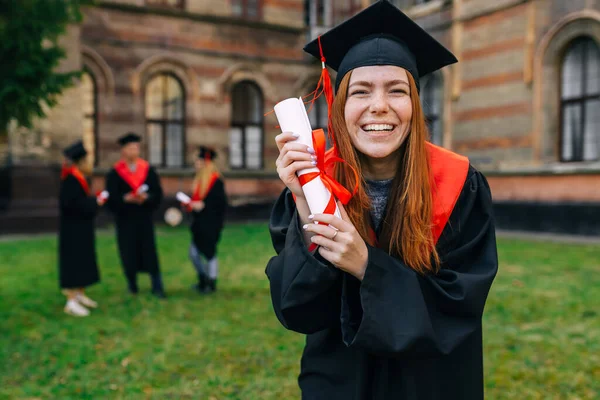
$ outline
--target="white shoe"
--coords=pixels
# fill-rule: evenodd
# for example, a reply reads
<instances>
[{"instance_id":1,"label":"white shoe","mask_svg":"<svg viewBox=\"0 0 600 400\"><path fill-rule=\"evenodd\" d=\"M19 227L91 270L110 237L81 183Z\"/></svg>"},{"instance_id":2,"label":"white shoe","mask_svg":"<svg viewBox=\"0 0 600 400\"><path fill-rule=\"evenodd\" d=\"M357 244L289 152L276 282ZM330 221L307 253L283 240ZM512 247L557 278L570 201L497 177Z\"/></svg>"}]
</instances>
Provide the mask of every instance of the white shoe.
<instances>
[{"instance_id":1,"label":"white shoe","mask_svg":"<svg viewBox=\"0 0 600 400\"><path fill-rule=\"evenodd\" d=\"M88 297L84 294L79 293L76 297L76 301L82 305L91 308L97 308L98 306L97 302L96 302Z\"/></svg>"},{"instance_id":2,"label":"white shoe","mask_svg":"<svg viewBox=\"0 0 600 400\"><path fill-rule=\"evenodd\" d=\"M89 310L80 304L75 300L68 300L64 308L64 312L70 315L81 317L87 316L90 314Z\"/></svg>"}]
</instances>

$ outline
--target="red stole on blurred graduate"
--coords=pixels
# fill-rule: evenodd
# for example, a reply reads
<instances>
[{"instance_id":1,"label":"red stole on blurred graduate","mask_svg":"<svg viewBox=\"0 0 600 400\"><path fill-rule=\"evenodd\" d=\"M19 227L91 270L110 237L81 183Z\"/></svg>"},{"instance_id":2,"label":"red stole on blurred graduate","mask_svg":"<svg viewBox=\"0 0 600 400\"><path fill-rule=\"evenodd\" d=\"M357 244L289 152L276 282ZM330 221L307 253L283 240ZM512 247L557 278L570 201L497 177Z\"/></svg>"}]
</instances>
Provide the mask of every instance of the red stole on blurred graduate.
<instances>
[{"instance_id":1,"label":"red stole on blurred graduate","mask_svg":"<svg viewBox=\"0 0 600 400\"><path fill-rule=\"evenodd\" d=\"M135 192L143 185L146 180L148 174L149 168L149 163L142 159L137 159L136 164L135 171L133 172L130 170L126 162L123 160L118 161L114 166L115 170L122 179L131 187L133 192Z\"/></svg>"},{"instance_id":2,"label":"red stole on blurred graduate","mask_svg":"<svg viewBox=\"0 0 600 400\"><path fill-rule=\"evenodd\" d=\"M79 169L75 165L71 166L63 165L61 172L61 180L66 179L68 175L72 175L75 179L76 178L84 190L87 196L90 194L90 189L87 181Z\"/></svg>"},{"instance_id":3,"label":"red stole on blurred graduate","mask_svg":"<svg viewBox=\"0 0 600 400\"><path fill-rule=\"evenodd\" d=\"M194 190L192 198L192 201L203 201L206 197L212 188L219 177L219 173L213 172L209 178L209 182L206 190L205 193L200 193L201 185L202 181L198 181Z\"/></svg>"}]
</instances>

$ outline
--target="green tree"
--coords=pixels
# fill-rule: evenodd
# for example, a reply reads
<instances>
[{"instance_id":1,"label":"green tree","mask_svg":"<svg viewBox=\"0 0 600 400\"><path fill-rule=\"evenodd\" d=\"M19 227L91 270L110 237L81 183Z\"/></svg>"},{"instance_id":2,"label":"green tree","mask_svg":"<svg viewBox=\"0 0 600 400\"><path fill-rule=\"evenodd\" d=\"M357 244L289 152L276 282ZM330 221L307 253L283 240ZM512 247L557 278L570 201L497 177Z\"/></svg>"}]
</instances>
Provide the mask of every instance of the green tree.
<instances>
[{"instance_id":1,"label":"green tree","mask_svg":"<svg viewBox=\"0 0 600 400\"><path fill-rule=\"evenodd\" d=\"M7 130L8 124L14 119L19 126L30 128L36 117L45 117L43 103L50 107L55 106L61 91L73 84L73 79L79 75L79 71L60 73L55 69L66 54L57 42L69 24L80 22L82 18L80 9L82 5L91 4L94 0L0 0L0 135Z\"/></svg>"}]
</instances>

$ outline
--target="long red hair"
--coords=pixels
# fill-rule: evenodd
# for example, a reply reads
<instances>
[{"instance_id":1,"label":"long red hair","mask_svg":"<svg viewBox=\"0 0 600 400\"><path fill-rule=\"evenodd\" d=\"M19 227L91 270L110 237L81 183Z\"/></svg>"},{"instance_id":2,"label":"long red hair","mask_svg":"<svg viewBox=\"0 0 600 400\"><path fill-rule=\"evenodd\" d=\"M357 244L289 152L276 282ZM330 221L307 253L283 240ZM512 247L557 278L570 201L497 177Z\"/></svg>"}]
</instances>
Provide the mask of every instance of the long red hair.
<instances>
[{"instance_id":1,"label":"long red hair","mask_svg":"<svg viewBox=\"0 0 600 400\"><path fill-rule=\"evenodd\" d=\"M388 198L388 205L382 221L382 229L378 240L379 246L419 273L437 272L440 260L435 245L432 229L433 202L430 169L426 147L426 140L429 135L414 78L407 72L410 88L412 108L412 118L409 133L401 147L397 150L400 154L399 161ZM361 165L365 157L356 150L351 141L345 122L345 109L351 72L343 78L332 107L332 123L339 156L358 171L361 178L356 194L345 207L352 223L367 243L374 245L370 233L370 200L366 192ZM335 168L336 179L347 187L354 187L353 179L339 162Z\"/></svg>"}]
</instances>

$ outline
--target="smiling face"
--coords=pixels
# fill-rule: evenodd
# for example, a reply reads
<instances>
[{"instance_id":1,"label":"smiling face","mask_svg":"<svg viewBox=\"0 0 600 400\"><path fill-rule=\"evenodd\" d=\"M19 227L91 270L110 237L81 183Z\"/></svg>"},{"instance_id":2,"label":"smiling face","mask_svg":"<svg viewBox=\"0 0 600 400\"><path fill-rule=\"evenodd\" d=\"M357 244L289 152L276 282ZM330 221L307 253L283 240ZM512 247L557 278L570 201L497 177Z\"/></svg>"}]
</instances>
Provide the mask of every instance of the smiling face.
<instances>
[{"instance_id":1,"label":"smiling face","mask_svg":"<svg viewBox=\"0 0 600 400\"><path fill-rule=\"evenodd\" d=\"M370 158L377 159L383 159L395 153L404 142L410 130L412 115L412 106L410 94L410 88L407 73L404 69L394 66L368 66L354 69L349 82L348 93L344 112L347 129L353 145L360 152Z\"/></svg>"}]
</instances>

